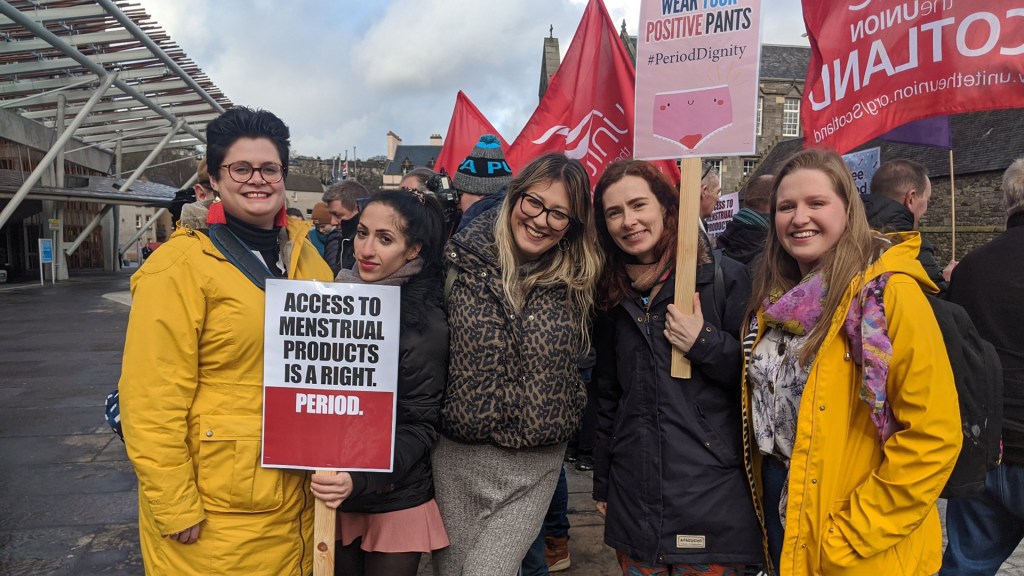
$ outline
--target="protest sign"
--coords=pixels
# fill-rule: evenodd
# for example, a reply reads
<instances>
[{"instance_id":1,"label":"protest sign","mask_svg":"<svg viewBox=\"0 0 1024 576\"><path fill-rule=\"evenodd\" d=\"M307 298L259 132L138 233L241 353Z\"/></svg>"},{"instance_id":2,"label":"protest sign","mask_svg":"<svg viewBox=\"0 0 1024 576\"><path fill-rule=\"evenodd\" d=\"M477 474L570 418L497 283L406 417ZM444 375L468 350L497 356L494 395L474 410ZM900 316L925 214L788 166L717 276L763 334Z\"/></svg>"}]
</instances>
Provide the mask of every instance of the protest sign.
<instances>
[{"instance_id":1,"label":"protest sign","mask_svg":"<svg viewBox=\"0 0 1024 576\"><path fill-rule=\"evenodd\" d=\"M728 224L739 210L739 194L737 192L721 196L715 205L711 216L706 220L707 232L710 237L716 238L723 232Z\"/></svg>"},{"instance_id":2,"label":"protest sign","mask_svg":"<svg viewBox=\"0 0 1024 576\"><path fill-rule=\"evenodd\" d=\"M348 284L326 284L314 281L268 280L266 290L264 389L263 466L272 467L335 470L388 471L392 469L399 341L400 287Z\"/></svg>"},{"instance_id":3,"label":"protest sign","mask_svg":"<svg viewBox=\"0 0 1024 576\"><path fill-rule=\"evenodd\" d=\"M873 177L880 165L880 148L876 147L857 152L845 154L843 158L853 177L857 189L862 195L871 193L870 184Z\"/></svg>"},{"instance_id":4,"label":"protest sign","mask_svg":"<svg viewBox=\"0 0 1024 576\"><path fill-rule=\"evenodd\" d=\"M641 3L641 20L638 34L635 112L635 158L658 159L751 154L755 152L756 118L760 54L761 0L646 0Z\"/></svg>"}]
</instances>

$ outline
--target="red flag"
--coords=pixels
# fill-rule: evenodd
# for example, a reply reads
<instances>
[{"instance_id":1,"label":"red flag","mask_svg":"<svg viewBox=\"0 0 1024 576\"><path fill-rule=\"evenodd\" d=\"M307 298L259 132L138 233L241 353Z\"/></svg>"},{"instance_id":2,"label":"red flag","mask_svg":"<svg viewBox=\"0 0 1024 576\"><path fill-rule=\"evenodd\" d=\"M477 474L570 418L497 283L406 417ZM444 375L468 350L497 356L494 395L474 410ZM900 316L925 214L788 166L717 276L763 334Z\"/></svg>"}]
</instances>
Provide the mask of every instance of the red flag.
<instances>
[{"instance_id":1,"label":"red flag","mask_svg":"<svg viewBox=\"0 0 1024 576\"><path fill-rule=\"evenodd\" d=\"M1024 107L1024 90L1020 90L1024 72L1024 32L1018 0L988 0L981 2L894 3L870 0L834 2L802 0L804 16L812 51L801 114L806 145L830 146L841 153L908 122L939 115Z\"/></svg>"},{"instance_id":2,"label":"red flag","mask_svg":"<svg viewBox=\"0 0 1024 576\"><path fill-rule=\"evenodd\" d=\"M521 169L538 156L546 153L561 152L582 162L589 172L593 187L608 164L615 160L633 158L635 68L602 1L590 0L566 55L535 112L509 149L506 158L514 172ZM678 166L672 160L653 163L675 181L679 180Z\"/></svg>"},{"instance_id":3,"label":"red flag","mask_svg":"<svg viewBox=\"0 0 1024 576\"><path fill-rule=\"evenodd\" d=\"M493 134L500 140L503 150L509 150L509 145L461 89L457 95L456 103L443 146L435 162L434 170L439 172L443 168L450 174L454 174L460 164L471 152L482 135Z\"/></svg>"}]
</instances>

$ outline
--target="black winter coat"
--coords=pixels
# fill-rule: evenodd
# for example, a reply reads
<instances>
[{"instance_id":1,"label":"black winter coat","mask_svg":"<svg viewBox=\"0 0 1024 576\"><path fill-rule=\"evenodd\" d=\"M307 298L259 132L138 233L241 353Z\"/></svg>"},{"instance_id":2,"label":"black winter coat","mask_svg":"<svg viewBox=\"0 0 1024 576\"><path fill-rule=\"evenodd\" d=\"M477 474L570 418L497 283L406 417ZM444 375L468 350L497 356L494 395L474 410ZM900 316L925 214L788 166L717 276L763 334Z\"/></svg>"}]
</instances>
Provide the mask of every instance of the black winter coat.
<instances>
[{"instance_id":1,"label":"black winter coat","mask_svg":"<svg viewBox=\"0 0 1024 576\"><path fill-rule=\"evenodd\" d=\"M901 204L883 195L877 194L868 194L861 196L869 223L872 228L884 233L914 231L914 217L912 212ZM918 258L930 279L943 291L948 287L942 274L942 267L937 263L934 253L934 247L922 234L921 241L921 246Z\"/></svg>"},{"instance_id":2,"label":"black winter coat","mask_svg":"<svg viewBox=\"0 0 1024 576\"><path fill-rule=\"evenodd\" d=\"M448 330L442 303L442 281L440 277L426 278L419 276L402 287L401 300L398 387L393 473L352 472L354 494L343 502L341 509L347 512L379 513L405 509L425 503L434 497L430 452L437 438L437 430L442 396L447 376L448 352Z\"/></svg>"},{"instance_id":3,"label":"black winter coat","mask_svg":"<svg viewBox=\"0 0 1024 576\"><path fill-rule=\"evenodd\" d=\"M595 339L598 361L594 371L599 397L597 440L595 449L594 500L606 501L605 543L636 560L654 563L763 563L762 539L744 469L741 438L740 387L742 357L739 332L752 287L745 266L727 257L720 258L726 296L722 315L715 307L713 264L700 266L696 281L706 325L686 357L693 363L691 380L671 378L671 345L664 336L666 307L673 302L675 275L671 275L646 311L638 299L625 300L597 321Z\"/></svg>"}]
</instances>

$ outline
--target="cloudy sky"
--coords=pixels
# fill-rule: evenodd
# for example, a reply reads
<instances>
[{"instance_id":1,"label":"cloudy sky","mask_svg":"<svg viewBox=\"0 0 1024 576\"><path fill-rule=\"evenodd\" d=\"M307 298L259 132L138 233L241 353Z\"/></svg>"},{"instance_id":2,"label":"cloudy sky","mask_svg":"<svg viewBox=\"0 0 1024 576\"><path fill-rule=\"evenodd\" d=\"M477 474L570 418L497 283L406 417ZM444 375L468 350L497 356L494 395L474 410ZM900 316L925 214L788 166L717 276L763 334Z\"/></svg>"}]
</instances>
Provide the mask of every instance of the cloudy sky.
<instances>
[{"instance_id":1,"label":"cloudy sky","mask_svg":"<svg viewBox=\"0 0 1024 576\"><path fill-rule=\"evenodd\" d=\"M141 5L235 103L268 109L281 117L291 127L293 153L324 157L357 153L360 158L386 154L386 133L393 130L407 144L426 144L430 134L446 132L458 90L462 89L509 142L513 141L537 105L543 40L552 25L564 56L585 8L586 0L287 0L141 0ZM799 0L765 0L764 43L806 45ZM640 0L604 0L614 22L636 35Z\"/></svg>"}]
</instances>

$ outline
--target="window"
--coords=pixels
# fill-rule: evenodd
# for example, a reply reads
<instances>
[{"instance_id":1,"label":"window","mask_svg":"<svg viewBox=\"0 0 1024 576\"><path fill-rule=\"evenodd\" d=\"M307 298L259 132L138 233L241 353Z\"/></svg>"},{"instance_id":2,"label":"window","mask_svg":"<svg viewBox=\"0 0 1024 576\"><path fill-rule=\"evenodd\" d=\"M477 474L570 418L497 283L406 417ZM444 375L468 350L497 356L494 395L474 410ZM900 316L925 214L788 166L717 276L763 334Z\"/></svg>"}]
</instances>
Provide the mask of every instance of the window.
<instances>
[{"instance_id":1,"label":"window","mask_svg":"<svg viewBox=\"0 0 1024 576\"><path fill-rule=\"evenodd\" d=\"M722 162L721 158L716 160L708 160L709 163L714 171L721 176L722 172Z\"/></svg>"},{"instance_id":2,"label":"window","mask_svg":"<svg viewBox=\"0 0 1024 576\"><path fill-rule=\"evenodd\" d=\"M796 98L786 98L784 103L783 118L783 136L794 137L799 136L800 114L800 99Z\"/></svg>"},{"instance_id":3,"label":"window","mask_svg":"<svg viewBox=\"0 0 1024 576\"><path fill-rule=\"evenodd\" d=\"M764 99L763 96L759 96L757 101L756 120L756 132L757 136L762 136L762 119Z\"/></svg>"},{"instance_id":4,"label":"window","mask_svg":"<svg viewBox=\"0 0 1024 576\"><path fill-rule=\"evenodd\" d=\"M753 172L756 166L756 160L752 159L744 159L743 162L743 173L742 171L743 176L746 176Z\"/></svg>"},{"instance_id":5,"label":"window","mask_svg":"<svg viewBox=\"0 0 1024 576\"><path fill-rule=\"evenodd\" d=\"M143 216L140 214L136 214L135 219L135 226L137 230L142 228L143 222Z\"/></svg>"}]
</instances>

